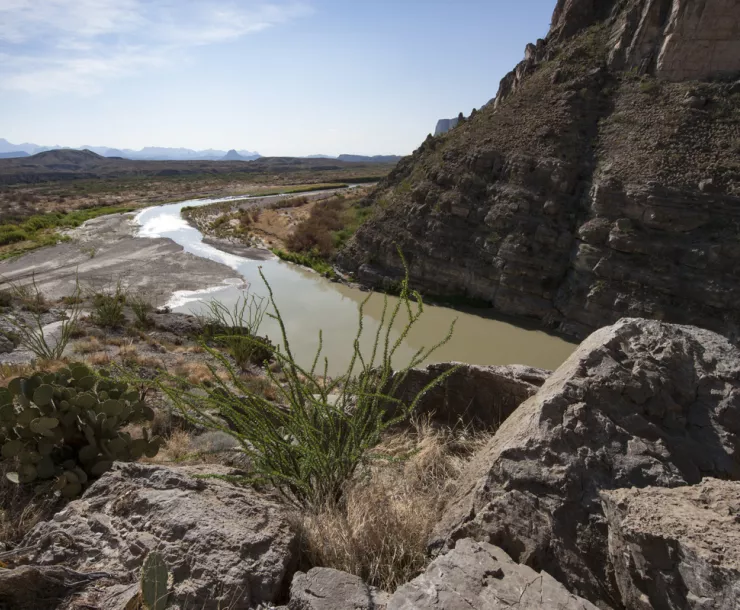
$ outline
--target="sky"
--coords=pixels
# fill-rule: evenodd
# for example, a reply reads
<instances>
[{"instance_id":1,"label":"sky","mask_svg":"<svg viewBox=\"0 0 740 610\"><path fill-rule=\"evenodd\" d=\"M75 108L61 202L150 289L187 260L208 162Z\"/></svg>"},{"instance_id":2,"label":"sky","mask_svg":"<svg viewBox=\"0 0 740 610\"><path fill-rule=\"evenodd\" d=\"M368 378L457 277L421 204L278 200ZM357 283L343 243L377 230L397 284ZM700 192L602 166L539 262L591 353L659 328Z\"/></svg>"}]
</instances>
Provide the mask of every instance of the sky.
<instances>
[{"instance_id":1,"label":"sky","mask_svg":"<svg viewBox=\"0 0 740 610\"><path fill-rule=\"evenodd\" d=\"M148 146L253 150L265 156L325 154L410 154L433 129L438 119L469 112L495 96L500 79L523 58L525 45L546 34L556 0L0 0L0 137L15 143L74 146L95 145L136 149Z\"/></svg>"}]
</instances>

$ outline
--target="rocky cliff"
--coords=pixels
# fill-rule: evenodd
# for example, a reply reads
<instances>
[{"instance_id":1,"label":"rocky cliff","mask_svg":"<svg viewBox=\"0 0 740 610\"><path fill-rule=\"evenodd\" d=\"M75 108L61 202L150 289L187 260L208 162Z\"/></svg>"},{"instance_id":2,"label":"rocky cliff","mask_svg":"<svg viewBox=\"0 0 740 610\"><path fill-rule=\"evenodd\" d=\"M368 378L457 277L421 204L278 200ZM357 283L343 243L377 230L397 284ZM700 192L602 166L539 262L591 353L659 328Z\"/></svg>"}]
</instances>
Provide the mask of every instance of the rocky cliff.
<instances>
[{"instance_id":1,"label":"rocky cliff","mask_svg":"<svg viewBox=\"0 0 740 610\"><path fill-rule=\"evenodd\" d=\"M414 154L402 161L366 202L377 211L340 256L340 263L370 285L391 282L403 272L395 245L401 246L409 264L412 281L426 293L483 300L503 313L532 317L557 330L578 337L627 315L698 324L738 338L740 334L740 180L740 81L740 3L735 0L558 0L548 37L526 47L524 60L502 80L497 98L449 134L428 138Z\"/></svg>"},{"instance_id":2,"label":"rocky cliff","mask_svg":"<svg viewBox=\"0 0 740 610\"><path fill-rule=\"evenodd\" d=\"M435 127L434 136L438 136L446 133L456 127L459 121L458 117L450 119L440 119L437 123Z\"/></svg>"}]
</instances>

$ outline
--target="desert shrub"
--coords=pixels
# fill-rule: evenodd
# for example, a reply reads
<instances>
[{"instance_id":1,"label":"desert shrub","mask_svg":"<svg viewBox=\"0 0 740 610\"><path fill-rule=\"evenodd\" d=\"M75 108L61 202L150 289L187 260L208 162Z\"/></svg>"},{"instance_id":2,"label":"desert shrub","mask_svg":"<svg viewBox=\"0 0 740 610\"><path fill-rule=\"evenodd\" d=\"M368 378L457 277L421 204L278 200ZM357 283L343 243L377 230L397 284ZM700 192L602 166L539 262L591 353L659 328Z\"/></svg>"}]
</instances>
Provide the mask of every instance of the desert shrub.
<instances>
[{"instance_id":1,"label":"desert shrub","mask_svg":"<svg viewBox=\"0 0 740 610\"><path fill-rule=\"evenodd\" d=\"M125 321L124 309L126 301L125 294L119 282L113 290L95 293L92 297L92 304L93 308L92 317L97 324L104 327L115 328L123 325Z\"/></svg>"},{"instance_id":2,"label":"desert shrub","mask_svg":"<svg viewBox=\"0 0 740 610\"><path fill-rule=\"evenodd\" d=\"M160 388L182 412L185 417L208 428L222 431L234 437L253 464L253 476L239 479L244 482L264 481L274 485L287 500L301 507L315 508L341 503L348 482L359 466L368 459L368 452L379 443L385 430L409 417L424 391L440 382L449 372L433 381L407 404L394 397L410 370L420 364L452 335L452 327L445 339L428 349L421 347L404 367L394 373L392 365L393 357L423 313L422 296L409 290L407 278L403 281L400 300L389 309L387 297L371 352L364 354L360 347L366 300L360 305L358 331L353 341L353 353L343 374L332 380L327 375L328 361L324 358L323 369L319 369L322 349L321 331L314 361L310 368L302 368L293 356L282 318L269 285L260 271L269 293L269 299L282 334L282 349L273 352L282 369L283 383L279 383L271 369L266 371L285 407L270 400L243 380L224 356L211 349L212 354L230 372L227 381L216 377L212 387L195 386L185 389L166 378L160 380ZM392 339L393 324L400 315L408 315L408 322L396 340ZM260 339L249 337L250 341L260 346Z\"/></svg>"},{"instance_id":3,"label":"desert shrub","mask_svg":"<svg viewBox=\"0 0 740 610\"><path fill-rule=\"evenodd\" d=\"M16 228L7 228L4 226L0 228L0 245L6 245L27 240L28 236L23 230Z\"/></svg>"},{"instance_id":4,"label":"desert shrub","mask_svg":"<svg viewBox=\"0 0 740 610\"><path fill-rule=\"evenodd\" d=\"M287 252L279 249L273 249L272 252L282 260L314 269L317 272L327 277L334 277L336 274L332 265L326 262L315 250L308 253Z\"/></svg>"},{"instance_id":5,"label":"desert shrub","mask_svg":"<svg viewBox=\"0 0 740 610\"><path fill-rule=\"evenodd\" d=\"M286 246L290 251L304 253L313 252L325 257L333 254L333 243L332 232L341 229L344 224L343 215L344 209L344 202L339 199L333 199L325 202L317 203L312 209L309 217L301 222L286 242Z\"/></svg>"},{"instance_id":6,"label":"desert shrub","mask_svg":"<svg viewBox=\"0 0 740 610\"><path fill-rule=\"evenodd\" d=\"M238 366L243 368L251 364L260 364L271 358L273 349L269 342L264 339L260 341L255 341L267 309L265 299L251 293L247 290L238 298L232 309L216 300L205 303L205 310L198 316L204 331L204 337L226 348Z\"/></svg>"},{"instance_id":7,"label":"desert shrub","mask_svg":"<svg viewBox=\"0 0 740 610\"><path fill-rule=\"evenodd\" d=\"M65 308L59 329L53 335L47 334L42 316L48 309L44 298L39 290L34 277L29 285L21 286L11 284L11 290L14 294L25 306L28 312L24 314L16 312L2 314L2 318L11 328L14 336L19 344L29 350L38 358L44 360L57 360L61 358L65 349L77 330L80 313L80 288L77 282L72 299L65 304Z\"/></svg>"},{"instance_id":8,"label":"desert shrub","mask_svg":"<svg viewBox=\"0 0 740 610\"><path fill-rule=\"evenodd\" d=\"M296 529L300 533L302 558L306 568L310 566L330 567L357 575L370 584L387 591L394 591L397 587L413 578L428 565L427 543L433 527L438 522L443 500L453 489L463 467L490 436L467 429L456 430L434 427L428 421L412 421L407 430L389 434L373 452L386 458L373 461L368 469L349 484L343 506L326 506L317 511L310 511L297 517Z\"/></svg>"},{"instance_id":9,"label":"desert shrub","mask_svg":"<svg viewBox=\"0 0 740 610\"><path fill-rule=\"evenodd\" d=\"M130 307L135 316L138 325L143 328L147 328L151 322L149 315L153 311L153 306L151 302L148 298L137 295L135 296L130 296L127 300Z\"/></svg>"},{"instance_id":10,"label":"desert shrub","mask_svg":"<svg viewBox=\"0 0 740 610\"><path fill-rule=\"evenodd\" d=\"M14 483L29 484L39 480L55 479L54 488L67 498L79 495L90 479L100 476L110 468L114 460L125 461L156 455L160 445L159 437L150 438L146 428L142 429L143 437L134 439L124 427L154 419L154 411L140 400L139 391L130 389L126 382L98 375L83 364L73 364L54 373L35 373L28 377L16 377L0 393L0 438L2 459L12 461L17 470L5 475Z\"/></svg>"}]
</instances>

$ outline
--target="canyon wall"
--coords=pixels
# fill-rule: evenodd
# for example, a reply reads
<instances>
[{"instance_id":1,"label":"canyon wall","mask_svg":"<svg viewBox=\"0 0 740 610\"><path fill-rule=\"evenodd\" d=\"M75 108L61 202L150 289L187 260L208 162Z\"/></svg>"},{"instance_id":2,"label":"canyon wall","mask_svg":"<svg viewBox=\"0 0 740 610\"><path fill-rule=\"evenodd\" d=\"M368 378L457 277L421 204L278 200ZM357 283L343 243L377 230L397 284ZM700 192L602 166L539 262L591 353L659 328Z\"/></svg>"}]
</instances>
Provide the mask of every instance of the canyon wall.
<instances>
[{"instance_id":1,"label":"canyon wall","mask_svg":"<svg viewBox=\"0 0 740 610\"><path fill-rule=\"evenodd\" d=\"M559 0L548 37L527 47L524 61L503 79L496 100L447 135L428 138L413 155L403 160L365 203L376 211L339 257L340 264L367 284L391 286L404 271L396 247L403 249L413 283L428 294L476 300L504 313L535 318L550 328L578 338L625 315L697 324L740 338L740 121L740 84L726 74L740 68L740 53L720 51L736 45L740 3L727 0L654 0L599 2L584 0ZM688 75L706 77L712 71L713 81L685 80ZM715 49L706 55L696 48Z\"/></svg>"}]
</instances>

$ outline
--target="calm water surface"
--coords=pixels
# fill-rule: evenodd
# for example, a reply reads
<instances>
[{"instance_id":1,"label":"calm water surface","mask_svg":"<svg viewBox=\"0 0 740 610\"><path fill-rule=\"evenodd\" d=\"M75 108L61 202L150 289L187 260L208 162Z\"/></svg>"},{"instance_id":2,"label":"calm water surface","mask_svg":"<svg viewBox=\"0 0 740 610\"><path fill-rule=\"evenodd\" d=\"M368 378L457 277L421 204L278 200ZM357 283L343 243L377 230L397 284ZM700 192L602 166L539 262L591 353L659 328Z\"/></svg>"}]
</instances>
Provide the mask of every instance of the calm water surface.
<instances>
[{"instance_id":1,"label":"calm water surface","mask_svg":"<svg viewBox=\"0 0 740 610\"><path fill-rule=\"evenodd\" d=\"M323 331L323 355L328 357L330 375L344 372L358 326L360 304L368 297L368 293L332 282L308 270L276 259L257 261L223 252L202 242L202 234L183 219L180 212L183 207L205 205L230 198L193 200L145 209L136 216L141 237L168 237L193 254L223 263L234 269L244 282L225 284L206 291L176 293L169 302L174 311L193 313L202 309L204 300L217 299L232 306L248 286L252 293L266 297L267 290L259 275L260 266L272 288L286 327L292 351L302 365L310 366L317 348L319 328ZM556 368L573 352L575 345L541 331L525 329L508 322L484 317L447 308L426 305L422 317L404 340L397 354L396 365L405 363L419 348L433 345L445 336L452 322L456 320L455 331L451 340L432 355L429 362L457 361L478 364L523 364L550 369ZM368 355L383 311L384 294L371 294L365 309L364 329L361 344ZM266 317L260 332L270 337L273 342L280 343L277 323ZM397 339L407 316L400 316L390 334L393 340ZM393 297L388 297L389 309L398 301Z\"/></svg>"}]
</instances>

